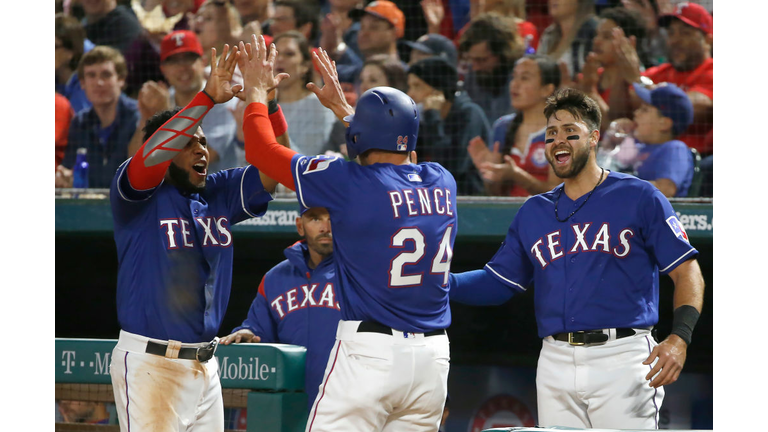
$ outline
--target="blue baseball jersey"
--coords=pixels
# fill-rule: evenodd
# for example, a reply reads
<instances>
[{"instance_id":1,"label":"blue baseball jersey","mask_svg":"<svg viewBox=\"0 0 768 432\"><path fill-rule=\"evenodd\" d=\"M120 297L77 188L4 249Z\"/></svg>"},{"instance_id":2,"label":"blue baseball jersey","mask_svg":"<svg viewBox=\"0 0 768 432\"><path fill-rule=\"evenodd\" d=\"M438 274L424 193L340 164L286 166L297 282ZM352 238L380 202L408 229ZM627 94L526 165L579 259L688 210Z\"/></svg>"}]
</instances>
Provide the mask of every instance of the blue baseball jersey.
<instances>
[{"instance_id":1,"label":"blue baseball jersey","mask_svg":"<svg viewBox=\"0 0 768 432\"><path fill-rule=\"evenodd\" d=\"M327 207L332 220L334 252L341 295L341 314L343 320L373 320L403 332L422 332L446 328L451 324L448 296L448 283L453 246L457 231L456 182L449 172L435 162L405 165L379 164L364 166L332 156L304 156L297 153L291 161L298 199L304 207Z\"/></svg>"},{"instance_id":2,"label":"blue baseball jersey","mask_svg":"<svg viewBox=\"0 0 768 432\"><path fill-rule=\"evenodd\" d=\"M659 275L667 273L699 253L690 244L686 233L670 203L657 189L647 182L626 174L611 172L585 205L565 222L557 222L554 210L557 201L559 218L564 219L587 199L588 193L574 201L559 191L563 185L527 200L516 215L499 250L485 267L499 281L518 290L524 290L533 282L538 335L542 338L556 333L609 328L649 327L658 323Z\"/></svg>"},{"instance_id":3,"label":"blue baseball jersey","mask_svg":"<svg viewBox=\"0 0 768 432\"><path fill-rule=\"evenodd\" d=\"M118 259L117 302L118 319L122 330L152 338L193 343L209 341L216 336L229 299L232 278L233 242L231 226L246 219L263 215L272 196L263 188L257 168L251 166L221 171L207 176L205 192L187 194L164 182L151 190L139 191L132 188L126 174L127 160L119 168L111 184L110 197Z\"/></svg>"},{"instance_id":4,"label":"blue baseball jersey","mask_svg":"<svg viewBox=\"0 0 768 432\"><path fill-rule=\"evenodd\" d=\"M310 269L307 264L308 256L308 248L305 241L300 241L283 251L287 259L268 271L262 280L247 317L233 332L246 328L261 338L262 343L283 343L303 346L307 348L305 367L305 390L308 396L308 410L314 402L327 365L328 357L336 340L336 331L338 323L341 318L335 266L333 255L321 261L315 269Z\"/></svg>"}]
</instances>

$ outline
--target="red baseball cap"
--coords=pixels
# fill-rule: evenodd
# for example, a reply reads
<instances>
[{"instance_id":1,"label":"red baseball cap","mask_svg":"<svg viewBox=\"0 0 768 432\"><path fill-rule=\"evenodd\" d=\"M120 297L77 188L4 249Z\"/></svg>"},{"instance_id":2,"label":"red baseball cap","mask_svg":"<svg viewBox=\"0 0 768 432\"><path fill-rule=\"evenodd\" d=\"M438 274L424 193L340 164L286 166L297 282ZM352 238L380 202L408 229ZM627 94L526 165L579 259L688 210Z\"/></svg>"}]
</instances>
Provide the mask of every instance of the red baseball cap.
<instances>
[{"instance_id":1,"label":"red baseball cap","mask_svg":"<svg viewBox=\"0 0 768 432\"><path fill-rule=\"evenodd\" d=\"M685 2L677 5L674 13L660 16L658 22L661 27L667 27L673 18L678 19L686 24L702 31L706 34L713 34L713 20L712 16L705 8L698 4Z\"/></svg>"},{"instance_id":2,"label":"red baseball cap","mask_svg":"<svg viewBox=\"0 0 768 432\"><path fill-rule=\"evenodd\" d=\"M378 18L386 20L396 28L398 38L402 38L404 36L405 26L405 17L403 12L391 1L382 0L380 1L374 1L369 4L363 9L353 9L348 14L349 18L358 19L365 14L369 14Z\"/></svg>"},{"instance_id":3,"label":"red baseball cap","mask_svg":"<svg viewBox=\"0 0 768 432\"><path fill-rule=\"evenodd\" d=\"M197 36L194 32L187 30L178 30L170 33L163 38L161 42L160 57L161 62L166 60L170 56L181 53L193 52L202 57L203 53L202 46Z\"/></svg>"}]
</instances>

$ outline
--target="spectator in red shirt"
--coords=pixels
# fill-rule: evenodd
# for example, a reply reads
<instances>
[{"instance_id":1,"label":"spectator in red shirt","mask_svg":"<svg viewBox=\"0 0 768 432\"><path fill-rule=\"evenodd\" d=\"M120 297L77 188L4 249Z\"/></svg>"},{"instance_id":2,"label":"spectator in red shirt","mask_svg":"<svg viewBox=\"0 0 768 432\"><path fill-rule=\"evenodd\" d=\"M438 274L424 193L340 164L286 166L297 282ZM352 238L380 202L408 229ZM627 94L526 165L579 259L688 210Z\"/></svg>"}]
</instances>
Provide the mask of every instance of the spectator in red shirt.
<instances>
[{"instance_id":1,"label":"spectator in red shirt","mask_svg":"<svg viewBox=\"0 0 768 432\"><path fill-rule=\"evenodd\" d=\"M55 93L55 169L62 162L67 145L69 128L72 118L74 114L71 106L67 98L59 93Z\"/></svg>"},{"instance_id":2,"label":"spectator in red shirt","mask_svg":"<svg viewBox=\"0 0 768 432\"><path fill-rule=\"evenodd\" d=\"M637 52L628 39L620 30L616 31L614 42L620 53L618 57L624 79L628 83L640 82L653 83L669 82L675 84L686 92L694 107L694 122L679 139L705 156L713 153L712 145L704 139L712 128L713 110L713 63L712 54L713 22L711 14L701 6L693 3L680 3L672 14L664 15L659 18L659 25L667 29L668 41L669 62L641 73ZM611 119L622 117L638 105L637 99L628 97L629 91L627 86L622 86L619 91L613 91L609 102Z\"/></svg>"}]
</instances>

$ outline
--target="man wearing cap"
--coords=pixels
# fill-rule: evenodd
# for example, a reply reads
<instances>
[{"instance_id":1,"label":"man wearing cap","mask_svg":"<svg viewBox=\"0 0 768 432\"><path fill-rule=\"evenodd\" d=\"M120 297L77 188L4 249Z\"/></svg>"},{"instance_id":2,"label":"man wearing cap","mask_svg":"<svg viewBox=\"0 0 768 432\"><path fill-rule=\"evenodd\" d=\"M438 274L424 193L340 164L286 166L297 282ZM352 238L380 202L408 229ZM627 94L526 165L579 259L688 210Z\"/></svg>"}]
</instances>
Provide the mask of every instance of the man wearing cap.
<instances>
[{"instance_id":1,"label":"man wearing cap","mask_svg":"<svg viewBox=\"0 0 768 432\"><path fill-rule=\"evenodd\" d=\"M360 26L357 37L358 47L363 58L358 57L355 53L348 49L334 53L339 79L343 83L356 83L362 68L364 60L375 54L386 54L400 60L397 48L397 42L405 34L405 17L403 13L393 2L383 0L370 2L364 9L354 9L349 12L349 17L355 20L359 20Z\"/></svg>"},{"instance_id":2,"label":"man wearing cap","mask_svg":"<svg viewBox=\"0 0 768 432\"><path fill-rule=\"evenodd\" d=\"M442 35L430 33L420 37L415 41L405 41L404 43L411 48L409 63L410 66L422 59L433 56L441 57L447 60L451 65L456 66L458 61L458 56L456 48L452 40Z\"/></svg>"},{"instance_id":3,"label":"man wearing cap","mask_svg":"<svg viewBox=\"0 0 768 432\"><path fill-rule=\"evenodd\" d=\"M614 43L622 47L618 51L618 61L623 64L623 79L629 83L642 82L648 84L666 82L675 84L683 90L691 101L693 106L694 120L685 132L677 138L691 147L696 149L703 155L710 155L713 151L711 144L707 144L705 138L712 129L713 111L713 60L711 54L713 35L713 20L711 14L700 5L693 3L679 3L672 14L662 15L659 19L659 26L667 28L667 42L669 62L649 69L641 73L636 50L630 40L626 38L620 30L614 28ZM614 91L609 99L610 115L612 119L625 116L628 111L636 106L637 101L631 106L626 106L629 88L620 87L625 91Z\"/></svg>"},{"instance_id":4,"label":"man wearing cap","mask_svg":"<svg viewBox=\"0 0 768 432\"><path fill-rule=\"evenodd\" d=\"M674 84L663 83L651 89L636 83L633 88L638 97L643 101L634 113L634 134L639 146L638 154L634 165L636 176L652 183L667 197L686 197L693 178L693 162L691 154L686 144L676 138L686 130L693 120L693 108L691 102L683 91Z\"/></svg>"},{"instance_id":5,"label":"man wearing cap","mask_svg":"<svg viewBox=\"0 0 768 432\"><path fill-rule=\"evenodd\" d=\"M420 107L422 111L417 145L424 160L440 163L453 174L456 180L458 193L462 195L474 195L481 194L483 190L483 183L466 150L470 140L478 136L486 140L490 139L490 124L482 109L463 92L457 94L457 83L458 77L456 68L442 57L434 56L421 60L411 65L408 71L408 94Z\"/></svg>"},{"instance_id":6,"label":"man wearing cap","mask_svg":"<svg viewBox=\"0 0 768 432\"><path fill-rule=\"evenodd\" d=\"M227 336L221 339L220 343L227 345L231 343L284 343L307 347L305 385L308 401L307 415L317 395L331 350L335 342L336 329L340 319L339 294L333 254L333 243L330 216L326 208L320 207L307 208L300 205L299 215L296 219L297 233L304 238L284 250L285 259L266 273L261 282L246 319Z\"/></svg>"},{"instance_id":7,"label":"man wearing cap","mask_svg":"<svg viewBox=\"0 0 768 432\"><path fill-rule=\"evenodd\" d=\"M186 106L205 86L203 48L196 34L191 31L182 30L172 32L163 38L160 49L160 69L169 87L162 82L146 81L138 94L138 102L141 118L135 135L132 140L128 153L133 154L143 144L143 127L147 119L163 110ZM221 170L245 165L244 149L238 145L236 133L237 123L232 113L237 105L237 99L234 98L225 103L215 105L202 120L202 127L205 131L211 156L210 172L216 172Z\"/></svg>"}]
</instances>

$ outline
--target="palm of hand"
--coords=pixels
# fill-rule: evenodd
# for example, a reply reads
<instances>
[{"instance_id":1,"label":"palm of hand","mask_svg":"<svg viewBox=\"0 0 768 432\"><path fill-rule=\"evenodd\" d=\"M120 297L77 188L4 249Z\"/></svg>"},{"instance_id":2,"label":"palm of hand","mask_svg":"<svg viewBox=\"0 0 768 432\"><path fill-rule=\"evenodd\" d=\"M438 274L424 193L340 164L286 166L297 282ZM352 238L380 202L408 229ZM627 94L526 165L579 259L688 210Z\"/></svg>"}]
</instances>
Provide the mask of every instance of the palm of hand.
<instances>
[{"instance_id":1,"label":"palm of hand","mask_svg":"<svg viewBox=\"0 0 768 432\"><path fill-rule=\"evenodd\" d=\"M218 103L226 102L231 99L235 94L232 87L231 81L233 77L233 73L223 68L216 68L211 70L211 74L208 80L212 83L210 90L212 90L212 94L210 96Z\"/></svg>"}]
</instances>

